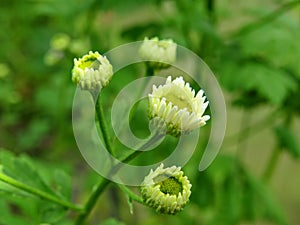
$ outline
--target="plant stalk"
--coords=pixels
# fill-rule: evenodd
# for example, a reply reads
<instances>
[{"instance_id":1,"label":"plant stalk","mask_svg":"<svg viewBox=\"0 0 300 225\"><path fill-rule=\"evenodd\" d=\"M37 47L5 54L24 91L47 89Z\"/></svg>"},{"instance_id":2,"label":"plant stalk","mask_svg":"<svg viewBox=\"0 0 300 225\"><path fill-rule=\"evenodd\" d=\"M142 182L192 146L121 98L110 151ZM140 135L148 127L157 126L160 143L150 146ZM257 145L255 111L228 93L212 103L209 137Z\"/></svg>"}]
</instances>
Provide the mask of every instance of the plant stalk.
<instances>
[{"instance_id":1,"label":"plant stalk","mask_svg":"<svg viewBox=\"0 0 300 225\"><path fill-rule=\"evenodd\" d=\"M75 205L69 202L63 200L57 197L40 190L33 187L29 186L10 177L2 173L0 173L0 180L12 186L22 190L28 193L32 194L41 198L65 207L66 208L78 211L82 211L83 209L83 207L81 206Z\"/></svg>"}]
</instances>

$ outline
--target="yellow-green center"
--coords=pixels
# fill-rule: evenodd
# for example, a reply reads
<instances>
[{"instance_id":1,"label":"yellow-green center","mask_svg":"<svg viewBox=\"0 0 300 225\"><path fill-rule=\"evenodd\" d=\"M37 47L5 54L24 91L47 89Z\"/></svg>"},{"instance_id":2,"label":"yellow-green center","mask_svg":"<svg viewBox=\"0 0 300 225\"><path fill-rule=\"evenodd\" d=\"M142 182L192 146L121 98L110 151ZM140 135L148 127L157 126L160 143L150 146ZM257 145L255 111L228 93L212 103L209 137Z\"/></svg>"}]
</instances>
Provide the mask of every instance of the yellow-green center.
<instances>
[{"instance_id":1,"label":"yellow-green center","mask_svg":"<svg viewBox=\"0 0 300 225\"><path fill-rule=\"evenodd\" d=\"M166 49L169 47L169 43L165 41L157 41L157 44L158 46L163 48Z\"/></svg>"},{"instance_id":2,"label":"yellow-green center","mask_svg":"<svg viewBox=\"0 0 300 225\"><path fill-rule=\"evenodd\" d=\"M100 63L96 57L92 56L89 57L81 61L80 65L79 63L79 68L83 69L88 68L98 69L100 64Z\"/></svg>"},{"instance_id":3,"label":"yellow-green center","mask_svg":"<svg viewBox=\"0 0 300 225\"><path fill-rule=\"evenodd\" d=\"M186 108L189 112L192 112L193 111L192 104L191 104L189 96L184 92L186 91L182 90L182 87L174 86L175 87L171 87L170 91L162 96L166 98L166 102L167 104L170 102L174 105L178 106L179 110L180 109Z\"/></svg>"},{"instance_id":4,"label":"yellow-green center","mask_svg":"<svg viewBox=\"0 0 300 225\"><path fill-rule=\"evenodd\" d=\"M181 194L183 190L182 183L179 181L174 177L169 177L166 179L165 180L166 175L160 175L156 177L155 180L162 180L162 181L155 183L159 185L160 185L160 191L164 193L165 194L176 195L177 197L180 192Z\"/></svg>"}]
</instances>

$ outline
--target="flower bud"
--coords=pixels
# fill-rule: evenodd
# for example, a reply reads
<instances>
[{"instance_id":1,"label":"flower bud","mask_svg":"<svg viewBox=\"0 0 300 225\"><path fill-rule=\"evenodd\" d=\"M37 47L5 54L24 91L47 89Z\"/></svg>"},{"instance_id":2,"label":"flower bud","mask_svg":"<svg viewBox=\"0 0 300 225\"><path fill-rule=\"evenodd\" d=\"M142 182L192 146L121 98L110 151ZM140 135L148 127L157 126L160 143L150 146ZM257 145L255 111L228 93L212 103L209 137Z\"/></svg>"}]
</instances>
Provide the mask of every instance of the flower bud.
<instances>
[{"instance_id":1,"label":"flower bud","mask_svg":"<svg viewBox=\"0 0 300 225\"><path fill-rule=\"evenodd\" d=\"M208 105L208 101L205 102L206 97L202 95L205 93L201 89L195 96L195 91L191 89L190 85L189 83L185 83L182 77L178 77L172 81L170 76L166 79L166 84L158 86L160 87L153 86L153 90L151 94L149 94L149 113L150 119L157 117L162 119L167 125L167 133L176 137L182 134L187 134L193 130L206 124L206 121L210 119L210 116L206 115L203 116L203 114Z\"/></svg>"},{"instance_id":2,"label":"flower bud","mask_svg":"<svg viewBox=\"0 0 300 225\"><path fill-rule=\"evenodd\" d=\"M113 70L112 66L106 57L99 54L97 51L95 52L90 51L89 54L85 55L81 58L78 59L74 58L74 67L72 71L72 81L78 85L81 89L90 91L95 92L99 91L108 84L113 75Z\"/></svg>"},{"instance_id":3,"label":"flower bud","mask_svg":"<svg viewBox=\"0 0 300 225\"><path fill-rule=\"evenodd\" d=\"M141 186L141 191L143 199L147 205L153 208L158 212L168 214L175 214L183 209L186 204L189 200L191 193L191 185L187 177L183 175L180 167L173 166L171 167L163 168L164 166L162 163L155 171L151 170L149 174L145 177L143 182Z\"/></svg>"},{"instance_id":4,"label":"flower bud","mask_svg":"<svg viewBox=\"0 0 300 225\"><path fill-rule=\"evenodd\" d=\"M169 64L171 64L175 62L176 58L176 49L177 45L172 41L174 40L168 39L160 40L156 37L149 39L146 37L143 42L139 50L139 54L141 58L141 59L149 61L150 62L147 62L149 66L155 69L159 69L166 68L170 66Z\"/></svg>"}]
</instances>

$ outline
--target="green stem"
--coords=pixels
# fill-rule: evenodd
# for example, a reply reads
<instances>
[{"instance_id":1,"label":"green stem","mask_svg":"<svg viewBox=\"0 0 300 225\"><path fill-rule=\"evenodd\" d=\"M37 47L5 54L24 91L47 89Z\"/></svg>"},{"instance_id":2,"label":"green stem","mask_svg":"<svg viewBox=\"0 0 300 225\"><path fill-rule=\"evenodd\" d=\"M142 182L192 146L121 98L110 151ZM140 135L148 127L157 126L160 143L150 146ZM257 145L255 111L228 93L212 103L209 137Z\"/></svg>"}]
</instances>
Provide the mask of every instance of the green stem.
<instances>
[{"instance_id":1,"label":"green stem","mask_svg":"<svg viewBox=\"0 0 300 225\"><path fill-rule=\"evenodd\" d=\"M251 119L252 111L251 113L251 109L249 113L248 114L246 109L243 109L242 113L242 117L240 126L240 130L239 135L237 138L237 151L236 156L237 154L237 158L240 162L242 159L242 153L245 153L247 145L246 147L246 144L248 143L245 143L246 141L249 137L249 133L250 129L243 130L245 126L246 127L250 127L249 126ZM245 132L242 132L243 131Z\"/></svg>"},{"instance_id":2,"label":"green stem","mask_svg":"<svg viewBox=\"0 0 300 225\"><path fill-rule=\"evenodd\" d=\"M271 156L264 172L263 177L263 181L264 179L267 183L270 180L273 174L279 159L280 153L281 155L281 150L279 146L278 146L274 149L273 150Z\"/></svg>"},{"instance_id":3,"label":"green stem","mask_svg":"<svg viewBox=\"0 0 300 225\"><path fill-rule=\"evenodd\" d=\"M96 115L98 119L100 127L103 137L105 145L109 153L111 154L113 153L111 144L110 143L108 131L106 123L102 106L100 102L100 94L99 97L98 97L94 95L95 106L96 110Z\"/></svg>"},{"instance_id":4,"label":"green stem","mask_svg":"<svg viewBox=\"0 0 300 225\"><path fill-rule=\"evenodd\" d=\"M75 223L77 225L82 225L94 207L98 199L102 192L103 192L110 182L110 181L105 178L103 178L94 188L85 205L83 213L80 214L77 219ZM102 106L100 102L100 96L98 96L94 93L92 93L93 98L95 103L95 109L99 124L101 130L105 145L109 153L112 154L112 147L110 142L106 123Z\"/></svg>"},{"instance_id":5,"label":"green stem","mask_svg":"<svg viewBox=\"0 0 300 225\"><path fill-rule=\"evenodd\" d=\"M85 205L83 213L79 215L79 216L76 221L75 225L82 225L85 220L88 216L95 205L97 201L97 200L100 195L108 185L110 181L104 178L103 178L95 187L86 204ZM120 162L124 163L128 162L130 161L142 153L144 151L138 151L138 150L127 156ZM139 149L143 149L153 143L160 138L161 138L161 136L156 134L151 138L150 138L148 142L141 146ZM111 176L115 173L121 168L122 164L120 163L111 168L110 172L108 173L110 177Z\"/></svg>"},{"instance_id":6,"label":"green stem","mask_svg":"<svg viewBox=\"0 0 300 225\"><path fill-rule=\"evenodd\" d=\"M125 186L120 184L117 184L117 185L122 191L128 195L128 197L137 202L144 205L146 204L141 197L132 192L132 191Z\"/></svg>"},{"instance_id":7,"label":"green stem","mask_svg":"<svg viewBox=\"0 0 300 225\"><path fill-rule=\"evenodd\" d=\"M294 7L300 3L300 1L298 0L294 1L292 1L284 4L280 7L271 13L253 22L252 22L247 25L243 27L231 36L230 39L236 38L241 36L250 33L255 30L256 30L265 25L271 22L280 16L284 13L290 10Z\"/></svg>"},{"instance_id":8,"label":"green stem","mask_svg":"<svg viewBox=\"0 0 300 225\"><path fill-rule=\"evenodd\" d=\"M264 118L258 122L251 126L248 126L242 130L241 130L236 134L232 135L225 139L223 145L227 145L231 143L235 143L237 139L241 142L247 138L249 138L251 135L256 134L261 131L265 128L268 128L268 126L271 122L272 124L274 123L274 119L276 119L278 114L280 111L277 109L274 110Z\"/></svg>"},{"instance_id":9,"label":"green stem","mask_svg":"<svg viewBox=\"0 0 300 225\"><path fill-rule=\"evenodd\" d=\"M147 143L144 144L135 151L127 156L120 161L124 163L130 162L133 159L137 157L139 154L143 153L142 149L146 149L147 147L151 145L157 141L164 136L157 133L155 134L149 139Z\"/></svg>"},{"instance_id":10,"label":"green stem","mask_svg":"<svg viewBox=\"0 0 300 225\"><path fill-rule=\"evenodd\" d=\"M58 198L57 197L40 190L27 185L16 180L2 173L0 173L0 180L12 186L39 197L42 199L44 199L52 202L65 207L71 209L78 211L82 211L83 209L81 206L75 205L71 203Z\"/></svg>"},{"instance_id":11,"label":"green stem","mask_svg":"<svg viewBox=\"0 0 300 225\"><path fill-rule=\"evenodd\" d=\"M155 72L153 68L154 67L149 66L147 62L146 64L146 71L145 76L147 77L154 76Z\"/></svg>"},{"instance_id":12,"label":"green stem","mask_svg":"<svg viewBox=\"0 0 300 225\"><path fill-rule=\"evenodd\" d=\"M105 178L103 178L94 188L92 193L89 197L87 202L85 205L83 213L80 214L77 219L75 223L75 225L82 225L94 207L98 199L102 192L103 192L110 182L110 181ZM98 98L94 93L93 95L95 103L96 113L102 133L105 144L109 152L111 153L112 151L111 143L110 143L108 134L105 120L103 110L100 103L100 95ZM130 161L136 157L144 151L136 151L124 158L121 162L125 163ZM146 143L139 148L140 149L146 148L147 146L155 141L159 138L161 138L161 136L156 134ZM120 163L110 169L109 175L111 175L118 171L122 165L121 163Z\"/></svg>"},{"instance_id":13,"label":"green stem","mask_svg":"<svg viewBox=\"0 0 300 225\"><path fill-rule=\"evenodd\" d=\"M155 72L153 68L146 63L145 65L146 65L145 77L149 77L154 76ZM144 91L147 85L148 81L149 80L145 80L142 84L140 88L137 93L138 93L137 98L139 99L142 94ZM139 103L138 101L133 107L131 111L129 121L133 121L132 120L134 117L134 115L138 107Z\"/></svg>"},{"instance_id":14,"label":"green stem","mask_svg":"<svg viewBox=\"0 0 300 225\"><path fill-rule=\"evenodd\" d=\"M81 214L80 214L75 223L75 225L83 225L84 223L84 222L94 207L98 199L102 192L103 192L110 182L110 181L104 178L94 187L94 188L86 204L85 203L84 212Z\"/></svg>"},{"instance_id":15,"label":"green stem","mask_svg":"<svg viewBox=\"0 0 300 225\"><path fill-rule=\"evenodd\" d=\"M278 144L274 149L267 165L264 173L263 178L267 183L271 178L277 165L279 158L282 152L280 144ZM292 117L290 113L287 113L285 116L285 118L284 123L289 127L292 121Z\"/></svg>"}]
</instances>

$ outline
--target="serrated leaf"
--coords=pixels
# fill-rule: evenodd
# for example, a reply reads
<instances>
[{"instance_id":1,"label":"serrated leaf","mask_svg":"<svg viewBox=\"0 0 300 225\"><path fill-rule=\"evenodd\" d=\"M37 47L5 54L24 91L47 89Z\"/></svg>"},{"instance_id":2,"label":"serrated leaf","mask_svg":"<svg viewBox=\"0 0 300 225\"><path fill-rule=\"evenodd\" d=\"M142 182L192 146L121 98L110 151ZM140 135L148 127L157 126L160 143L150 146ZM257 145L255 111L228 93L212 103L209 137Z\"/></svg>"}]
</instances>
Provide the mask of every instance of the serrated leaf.
<instances>
[{"instance_id":1,"label":"serrated leaf","mask_svg":"<svg viewBox=\"0 0 300 225\"><path fill-rule=\"evenodd\" d=\"M44 223L51 224L56 222L60 220L65 214L66 213L66 209L63 207L55 204L49 203L44 203L41 205L40 212L40 223Z\"/></svg>"},{"instance_id":2,"label":"serrated leaf","mask_svg":"<svg viewBox=\"0 0 300 225\"><path fill-rule=\"evenodd\" d=\"M61 170L55 170L54 175L55 182L56 186L56 190L60 196L68 200L71 198L72 189L72 185L71 178L67 173Z\"/></svg>"},{"instance_id":3,"label":"serrated leaf","mask_svg":"<svg viewBox=\"0 0 300 225\"><path fill-rule=\"evenodd\" d=\"M60 199L64 201L69 200L71 195L71 180L69 176L63 171L57 170L50 176L40 175L39 170L44 170L41 165L37 166L37 164L29 158L25 156L16 157L9 152L2 149L0 153L0 171L4 176L8 177L17 182L28 187L44 193L55 198ZM25 191L19 189L10 185L0 182L0 191L8 193L12 195L29 196L33 197L32 191L29 191L30 195Z\"/></svg>"},{"instance_id":4,"label":"serrated leaf","mask_svg":"<svg viewBox=\"0 0 300 225\"><path fill-rule=\"evenodd\" d=\"M266 65L261 64L257 63L247 63L241 67L236 75L235 81L236 89L244 90L248 91L255 90L263 97L269 101L275 104L279 104L283 102L290 92L294 91L297 87L295 80L282 70L271 68Z\"/></svg>"},{"instance_id":5,"label":"serrated leaf","mask_svg":"<svg viewBox=\"0 0 300 225\"><path fill-rule=\"evenodd\" d=\"M35 168L33 168L32 164L28 158L26 156L16 157L12 154L7 151L1 151L0 158L0 163L3 167L2 172L12 178L32 187L33 187L51 194L55 194L54 193L51 189L41 177Z\"/></svg>"},{"instance_id":6,"label":"serrated leaf","mask_svg":"<svg viewBox=\"0 0 300 225\"><path fill-rule=\"evenodd\" d=\"M289 153L292 157L297 158L299 157L300 153L299 144L298 146L297 140L294 134L287 126L282 125L274 128L275 133L277 137L277 140L280 146L281 147Z\"/></svg>"},{"instance_id":7,"label":"serrated leaf","mask_svg":"<svg viewBox=\"0 0 300 225\"><path fill-rule=\"evenodd\" d=\"M273 22L250 33L243 37L241 44L241 49L244 54L248 56L259 56L267 59L273 64L278 67L288 67L292 69L299 78L300 76L300 69L299 65L298 60L300 56L300 47L298 43L300 36L299 27L296 21L287 15L283 15L278 19Z\"/></svg>"}]
</instances>

